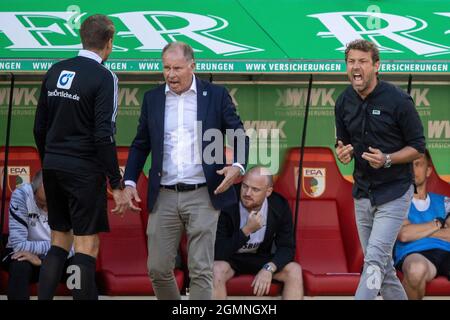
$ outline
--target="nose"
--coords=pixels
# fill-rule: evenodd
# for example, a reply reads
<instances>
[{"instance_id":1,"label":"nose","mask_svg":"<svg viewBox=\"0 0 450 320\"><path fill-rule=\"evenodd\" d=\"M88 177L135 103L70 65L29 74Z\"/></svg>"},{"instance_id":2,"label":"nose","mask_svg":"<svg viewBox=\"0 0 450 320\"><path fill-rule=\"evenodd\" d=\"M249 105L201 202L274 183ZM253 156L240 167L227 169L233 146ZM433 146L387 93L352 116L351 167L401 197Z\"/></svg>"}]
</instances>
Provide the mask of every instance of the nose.
<instances>
[{"instance_id":1,"label":"nose","mask_svg":"<svg viewBox=\"0 0 450 320\"><path fill-rule=\"evenodd\" d=\"M360 63L356 61L355 61L353 65L353 69L359 69L360 67Z\"/></svg>"},{"instance_id":2,"label":"nose","mask_svg":"<svg viewBox=\"0 0 450 320\"><path fill-rule=\"evenodd\" d=\"M173 69L169 69L167 74L168 78L172 78L174 76L174 72Z\"/></svg>"}]
</instances>

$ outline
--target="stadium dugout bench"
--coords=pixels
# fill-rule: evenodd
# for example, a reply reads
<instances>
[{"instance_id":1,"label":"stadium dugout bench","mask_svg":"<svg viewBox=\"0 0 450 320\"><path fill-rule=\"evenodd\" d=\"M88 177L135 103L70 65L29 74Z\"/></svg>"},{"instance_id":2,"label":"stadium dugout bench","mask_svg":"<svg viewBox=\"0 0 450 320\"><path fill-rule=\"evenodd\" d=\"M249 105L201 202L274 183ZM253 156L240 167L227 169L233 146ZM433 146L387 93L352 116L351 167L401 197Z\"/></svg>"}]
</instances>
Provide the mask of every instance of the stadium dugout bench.
<instances>
[{"instance_id":1,"label":"stadium dugout bench","mask_svg":"<svg viewBox=\"0 0 450 320\"><path fill-rule=\"evenodd\" d=\"M304 151L303 176L300 205L296 235L296 251L295 260L302 266L305 292L306 296L354 295L359 282L363 261L363 253L360 244L356 227L352 194L352 184L343 177L338 169L332 149L320 147L306 147ZM300 148L291 148L287 153L283 168L274 186L274 190L282 194L288 201L294 215L295 207Z\"/></svg>"}]
</instances>

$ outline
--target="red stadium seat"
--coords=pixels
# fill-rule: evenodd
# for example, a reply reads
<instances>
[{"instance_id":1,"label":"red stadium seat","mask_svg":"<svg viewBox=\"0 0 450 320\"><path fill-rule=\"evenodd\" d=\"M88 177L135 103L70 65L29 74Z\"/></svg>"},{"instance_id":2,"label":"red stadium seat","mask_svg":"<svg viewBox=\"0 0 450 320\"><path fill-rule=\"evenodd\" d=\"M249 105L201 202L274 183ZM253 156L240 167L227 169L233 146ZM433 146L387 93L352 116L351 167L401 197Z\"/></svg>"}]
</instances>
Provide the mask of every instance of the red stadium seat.
<instances>
[{"instance_id":1,"label":"red stadium seat","mask_svg":"<svg viewBox=\"0 0 450 320\"><path fill-rule=\"evenodd\" d=\"M98 260L99 268L97 275L97 281L100 293L113 296L140 295L154 295L154 291L147 270L147 246L146 227L148 214L146 207L147 188L148 180L142 173L138 182L137 188L142 201L140 205L142 210L140 213L128 212L122 217L109 213L110 232L100 234L100 247ZM128 148L123 147L119 147L117 151L118 153L119 166L124 167L128 156ZM175 273L176 280L179 288L182 289L184 281L184 273L176 268ZM109 196L108 203L108 213L114 206L114 202L111 196Z\"/></svg>"},{"instance_id":2,"label":"red stadium seat","mask_svg":"<svg viewBox=\"0 0 450 320\"><path fill-rule=\"evenodd\" d=\"M7 197L5 203L5 210L4 219L3 232L3 236L6 238L9 233L9 210L10 198ZM1 202L1 198L0 196L0 200Z\"/></svg>"},{"instance_id":3,"label":"red stadium seat","mask_svg":"<svg viewBox=\"0 0 450 320\"><path fill-rule=\"evenodd\" d=\"M302 265L305 290L305 295L313 296L318 295L354 295L358 284L363 263L363 253L360 244L356 227L352 194L352 184L343 178L337 166L333 152L329 148L317 147L307 147L304 152L303 177L298 222L296 233L296 253L295 260ZM294 214L295 206L300 148L293 148L288 151L284 165L274 187L275 191L281 193L288 201Z\"/></svg>"},{"instance_id":4,"label":"red stadium seat","mask_svg":"<svg viewBox=\"0 0 450 320\"><path fill-rule=\"evenodd\" d=\"M100 250L98 258L100 269L97 274L97 280L101 294L114 296L135 295L155 295L147 271L147 249L146 238L139 213L128 212L122 217L110 214L109 216L110 228L110 233L102 233L100 236ZM108 200L108 210L110 211L113 207L113 200Z\"/></svg>"},{"instance_id":5,"label":"red stadium seat","mask_svg":"<svg viewBox=\"0 0 450 320\"><path fill-rule=\"evenodd\" d=\"M427 181L427 191L443 195L450 197L450 184L441 178L440 177L437 173L434 166L433 167L432 173L430 176Z\"/></svg>"},{"instance_id":6,"label":"red stadium seat","mask_svg":"<svg viewBox=\"0 0 450 320\"><path fill-rule=\"evenodd\" d=\"M433 170L431 175L428 179L427 184L427 188L429 192L432 192L450 197L450 184L440 178L436 171L433 165ZM427 295L450 295L450 282L446 277L440 276L432 281L427 285L426 292Z\"/></svg>"},{"instance_id":7,"label":"red stadium seat","mask_svg":"<svg viewBox=\"0 0 450 320\"><path fill-rule=\"evenodd\" d=\"M17 187L23 183L30 182L32 178L41 167L39 155L37 149L33 147L10 147L9 150L8 173L5 208L5 216L3 234L8 234L9 227L8 226L8 217L9 201L12 193L15 189ZM0 202L2 197L3 180L5 153L5 147L1 146L0 149Z\"/></svg>"},{"instance_id":8,"label":"red stadium seat","mask_svg":"<svg viewBox=\"0 0 450 320\"><path fill-rule=\"evenodd\" d=\"M12 193L17 186L25 182L30 182L32 178L41 167L39 155L36 148L32 147L10 147L9 152L8 170L7 191L6 197L9 199ZM5 153L5 148L0 146L0 198L2 193L3 172Z\"/></svg>"},{"instance_id":9,"label":"red stadium seat","mask_svg":"<svg viewBox=\"0 0 450 320\"><path fill-rule=\"evenodd\" d=\"M5 208L5 216L3 234L8 234L9 226L8 228L9 202L12 192L23 183L30 182L32 178L41 167L39 155L37 149L33 147L10 147L9 150L8 173ZM0 202L2 197L3 180L5 153L5 147L1 146L0 149Z\"/></svg>"}]
</instances>

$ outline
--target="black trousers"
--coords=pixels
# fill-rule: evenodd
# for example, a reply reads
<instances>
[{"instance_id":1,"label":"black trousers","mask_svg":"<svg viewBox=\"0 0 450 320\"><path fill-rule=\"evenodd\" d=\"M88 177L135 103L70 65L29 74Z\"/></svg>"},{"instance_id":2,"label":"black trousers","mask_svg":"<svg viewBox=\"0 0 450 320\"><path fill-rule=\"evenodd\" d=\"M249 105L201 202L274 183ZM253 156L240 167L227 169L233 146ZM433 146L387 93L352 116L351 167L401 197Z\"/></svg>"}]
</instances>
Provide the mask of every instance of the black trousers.
<instances>
[{"instance_id":1,"label":"black trousers","mask_svg":"<svg viewBox=\"0 0 450 320\"><path fill-rule=\"evenodd\" d=\"M38 283L39 277L40 267L32 265L29 261L20 261L12 259L10 254L4 260L1 268L9 272L8 286L7 290L7 294L8 300L30 300L30 283ZM68 275L64 272L60 282L66 281ZM65 271L70 263L71 259L67 259L65 266Z\"/></svg>"},{"instance_id":2,"label":"black trousers","mask_svg":"<svg viewBox=\"0 0 450 320\"><path fill-rule=\"evenodd\" d=\"M29 261L23 261L11 260L9 266L9 279L8 283L7 294L8 300L29 300L30 296L29 283L36 283L38 280L40 267L32 265Z\"/></svg>"}]
</instances>

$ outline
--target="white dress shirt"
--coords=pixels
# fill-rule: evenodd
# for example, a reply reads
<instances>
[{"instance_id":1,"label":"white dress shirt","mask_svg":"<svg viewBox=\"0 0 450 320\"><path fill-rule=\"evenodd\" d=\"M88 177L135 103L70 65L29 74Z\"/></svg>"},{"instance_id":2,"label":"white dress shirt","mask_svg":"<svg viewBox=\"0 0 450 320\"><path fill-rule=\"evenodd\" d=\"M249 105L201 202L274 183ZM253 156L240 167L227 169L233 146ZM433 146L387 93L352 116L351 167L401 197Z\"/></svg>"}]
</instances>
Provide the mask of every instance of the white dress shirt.
<instances>
[{"instance_id":1,"label":"white dress shirt","mask_svg":"<svg viewBox=\"0 0 450 320\"><path fill-rule=\"evenodd\" d=\"M170 90L169 86L166 84L165 92L166 96L164 124L164 140L163 163L161 181L161 185L173 185L178 183L197 184L207 182L202 169L201 152L199 148L197 128L197 95L196 80L194 76L192 83L188 90L179 95Z\"/></svg>"},{"instance_id":2,"label":"white dress shirt","mask_svg":"<svg viewBox=\"0 0 450 320\"><path fill-rule=\"evenodd\" d=\"M262 223L263 227L256 231L250 234L250 238L238 251L238 253L256 253L259 247L264 240L266 229L268 210L268 201L266 197L261 207L260 211L259 211L262 217ZM242 205L242 202L239 203L240 213L240 230L246 225L250 212Z\"/></svg>"},{"instance_id":3,"label":"white dress shirt","mask_svg":"<svg viewBox=\"0 0 450 320\"><path fill-rule=\"evenodd\" d=\"M202 132L197 132L197 94L196 79L194 75L192 83L188 90L179 95L169 89L171 88L166 84L165 90L166 98L165 106L164 127L163 162L161 181L161 185L173 185L178 183L193 184L205 183L206 179L203 172L201 143L198 139L202 136ZM233 163L232 166L238 166L242 175L246 172L241 163ZM136 182L130 180L126 180L125 185L136 187Z\"/></svg>"}]
</instances>

